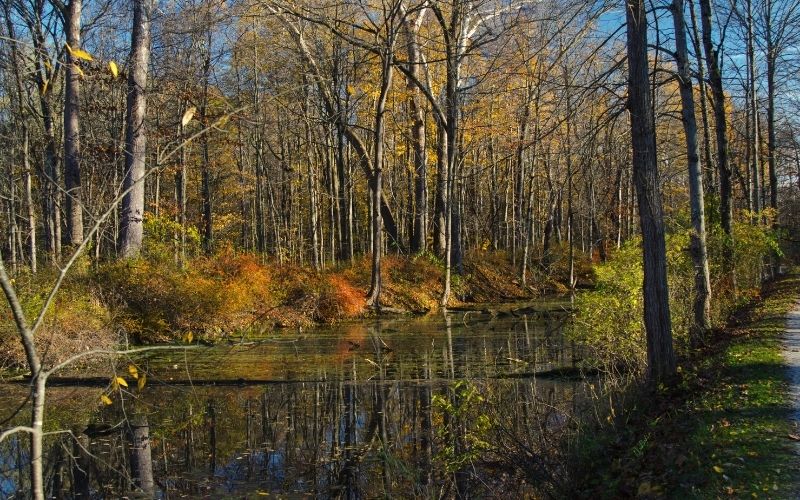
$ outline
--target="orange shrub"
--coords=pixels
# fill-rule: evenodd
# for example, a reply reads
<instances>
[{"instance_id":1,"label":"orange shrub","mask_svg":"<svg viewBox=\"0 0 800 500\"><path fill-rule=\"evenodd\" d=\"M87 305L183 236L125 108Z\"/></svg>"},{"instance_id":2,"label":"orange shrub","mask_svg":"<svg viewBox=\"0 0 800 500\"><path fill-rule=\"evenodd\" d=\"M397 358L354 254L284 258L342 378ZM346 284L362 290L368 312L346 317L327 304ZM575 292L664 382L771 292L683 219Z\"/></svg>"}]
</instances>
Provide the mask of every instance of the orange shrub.
<instances>
[{"instance_id":1,"label":"orange shrub","mask_svg":"<svg viewBox=\"0 0 800 500\"><path fill-rule=\"evenodd\" d=\"M190 261L183 270L171 264L155 264L144 259L108 264L95 275L99 285L114 302L124 306L127 328L145 340L155 335L178 335L190 331L212 337L248 327L257 322L264 312L275 305L274 295L268 270L249 255L235 255L231 252L224 252L212 258L198 258Z\"/></svg>"}]
</instances>

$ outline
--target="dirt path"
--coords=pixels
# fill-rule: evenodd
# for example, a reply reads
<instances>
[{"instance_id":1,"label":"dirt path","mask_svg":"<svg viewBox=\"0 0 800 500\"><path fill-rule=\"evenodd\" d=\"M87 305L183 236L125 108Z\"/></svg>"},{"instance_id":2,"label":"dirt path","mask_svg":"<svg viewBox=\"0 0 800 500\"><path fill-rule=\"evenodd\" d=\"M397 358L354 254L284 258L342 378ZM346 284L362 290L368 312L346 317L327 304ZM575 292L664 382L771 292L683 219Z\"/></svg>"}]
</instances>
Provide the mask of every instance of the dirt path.
<instances>
[{"instance_id":1,"label":"dirt path","mask_svg":"<svg viewBox=\"0 0 800 500\"><path fill-rule=\"evenodd\" d=\"M783 354L786 362L790 384L789 392L793 402L793 409L792 418L794 422L796 430L800 430L800 302L798 302L788 314L786 321L786 333L784 343L784 350ZM800 441L796 446L796 452L800 455Z\"/></svg>"}]
</instances>

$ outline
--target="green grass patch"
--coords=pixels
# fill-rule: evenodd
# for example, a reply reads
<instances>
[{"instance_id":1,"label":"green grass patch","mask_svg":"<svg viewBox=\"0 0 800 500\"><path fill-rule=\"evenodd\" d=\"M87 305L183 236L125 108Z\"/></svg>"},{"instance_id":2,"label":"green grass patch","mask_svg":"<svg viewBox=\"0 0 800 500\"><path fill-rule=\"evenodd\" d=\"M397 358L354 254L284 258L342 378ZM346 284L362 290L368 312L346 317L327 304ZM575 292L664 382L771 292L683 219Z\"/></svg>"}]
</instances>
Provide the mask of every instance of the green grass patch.
<instances>
[{"instance_id":1,"label":"green grass patch","mask_svg":"<svg viewBox=\"0 0 800 500\"><path fill-rule=\"evenodd\" d=\"M571 494L576 496L606 498L633 497L658 498L796 498L798 480L797 431L791 420L792 404L789 400L787 374L782 357L781 339L785 329L785 315L794 306L800 293L800 276L792 275L765 287L762 297L737 313L729 327L716 333L709 346L689 359L682 360L682 380L675 388L633 394L623 411L598 433L585 432L576 444L575 485Z\"/></svg>"}]
</instances>

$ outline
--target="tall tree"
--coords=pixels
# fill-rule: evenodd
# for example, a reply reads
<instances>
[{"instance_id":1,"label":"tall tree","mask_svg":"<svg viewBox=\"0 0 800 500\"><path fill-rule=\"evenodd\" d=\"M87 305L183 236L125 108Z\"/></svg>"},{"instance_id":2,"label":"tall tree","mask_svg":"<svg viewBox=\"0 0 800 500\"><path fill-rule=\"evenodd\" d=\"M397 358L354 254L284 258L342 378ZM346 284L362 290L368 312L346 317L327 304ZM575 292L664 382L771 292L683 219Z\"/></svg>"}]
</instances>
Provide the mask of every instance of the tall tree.
<instances>
[{"instance_id":1,"label":"tall tree","mask_svg":"<svg viewBox=\"0 0 800 500\"><path fill-rule=\"evenodd\" d=\"M135 0L133 4L133 24L127 86L128 90L125 141L125 175L122 189L126 191L123 199L118 246L119 254L125 258L137 257L141 250L143 237L144 193L144 179L146 171L146 147L147 137L145 127L147 92L147 78L150 53L150 29L153 0Z\"/></svg>"},{"instance_id":2,"label":"tall tree","mask_svg":"<svg viewBox=\"0 0 800 500\"><path fill-rule=\"evenodd\" d=\"M699 343L710 326L710 278L706 239L703 173L700 163L698 147L696 115L691 70L689 61L683 0L673 0L671 6L675 35L676 52L675 52L682 106L682 120L686 144L686 149L689 177L689 195L692 226L691 243L691 252L695 270L694 320L690 334L694 344Z\"/></svg>"},{"instance_id":3,"label":"tall tree","mask_svg":"<svg viewBox=\"0 0 800 500\"><path fill-rule=\"evenodd\" d=\"M11 58L11 66L15 89L16 100L18 130L22 137L22 156L25 196L27 212L29 260L31 272L35 274L37 270L37 231L35 207L33 200L33 184L32 179L33 175L30 157L30 131L26 114L25 102L26 98L23 89L23 78L21 74L22 63L17 44L12 42L10 46ZM7 2L2 9L6 19L6 26L9 38L14 41L16 37L14 26L11 20L10 7Z\"/></svg>"},{"instance_id":4,"label":"tall tree","mask_svg":"<svg viewBox=\"0 0 800 500\"><path fill-rule=\"evenodd\" d=\"M778 164L776 114L776 99L779 83L778 79L781 60L791 54L796 57L796 51L791 50L800 42L800 0L764 0L761 4L761 13L760 26L761 36L757 38L761 42L765 57L766 69L767 93L767 154L770 188L769 206L777 210L778 198L778 185L777 168ZM792 67L787 64L783 67Z\"/></svg>"},{"instance_id":5,"label":"tall tree","mask_svg":"<svg viewBox=\"0 0 800 500\"><path fill-rule=\"evenodd\" d=\"M726 108L726 98L723 83L719 50L721 45L715 45L713 41L713 27L712 22L713 12L711 0L699 0L701 11L702 38L712 97L716 132L717 166L720 196L720 221L727 238L723 259L723 265L731 281L731 285L735 289L735 275L733 249L733 233L732 172L729 161L728 128Z\"/></svg>"},{"instance_id":6,"label":"tall tree","mask_svg":"<svg viewBox=\"0 0 800 500\"><path fill-rule=\"evenodd\" d=\"M676 373L676 362L672 339L667 278L665 238L659 175L656 152L656 137L649 74L647 35L648 27L644 0L626 0L628 74L628 108L630 115L631 135L633 154L633 175L637 196L642 237L644 279L644 318L647 340L647 374L649 382L653 384L669 381Z\"/></svg>"},{"instance_id":7,"label":"tall tree","mask_svg":"<svg viewBox=\"0 0 800 500\"><path fill-rule=\"evenodd\" d=\"M410 247L412 252L425 252L428 230L427 163L425 113L421 91L412 78L407 77L407 86L410 94L408 102L412 122L411 131L411 137L414 159L414 215L413 230ZM418 38L421 25L424 21L427 8L422 8L413 19L408 15L403 16L403 29L406 40L407 70L415 79L420 80L422 61Z\"/></svg>"},{"instance_id":8,"label":"tall tree","mask_svg":"<svg viewBox=\"0 0 800 500\"><path fill-rule=\"evenodd\" d=\"M64 95L64 169L65 173L67 233L69 245L79 245L83 240L83 227L81 173L80 126L80 80L82 71L79 66L81 60L89 57L80 55L82 0L70 0L68 5L64 6L57 0L57 4L65 16L65 28L67 48L66 55L66 83Z\"/></svg>"}]
</instances>

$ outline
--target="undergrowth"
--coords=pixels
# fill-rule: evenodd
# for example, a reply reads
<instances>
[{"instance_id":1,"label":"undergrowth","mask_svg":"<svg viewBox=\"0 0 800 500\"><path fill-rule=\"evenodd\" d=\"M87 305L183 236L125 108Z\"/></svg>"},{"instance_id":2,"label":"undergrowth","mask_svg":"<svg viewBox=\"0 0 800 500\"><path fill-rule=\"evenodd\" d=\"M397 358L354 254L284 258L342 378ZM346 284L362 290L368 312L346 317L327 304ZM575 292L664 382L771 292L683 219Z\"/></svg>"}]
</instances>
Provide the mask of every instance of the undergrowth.
<instances>
[{"instance_id":1,"label":"undergrowth","mask_svg":"<svg viewBox=\"0 0 800 500\"><path fill-rule=\"evenodd\" d=\"M765 288L763 299L752 301L749 306L740 308L728 328L717 331L707 347L681 360L681 382L673 388L629 394L622 407L599 428L584 429L572 444L573 464L567 495L580 498L718 498L722 497L775 498L795 498L798 460L792 446L797 432L790 423L791 406L787 393L787 377L781 354L781 338L785 328L785 314L795 305L800 288L800 276L784 278Z\"/></svg>"},{"instance_id":2,"label":"undergrowth","mask_svg":"<svg viewBox=\"0 0 800 500\"><path fill-rule=\"evenodd\" d=\"M315 324L340 322L373 314L364 305L370 281L370 260L367 256L319 271L291 264L280 264L257 255L240 253L228 247L207 258L190 251L183 265L176 264L168 230L163 241L151 242L149 249L141 258L103 263L92 268L87 259L70 272L37 338L48 359L54 361L89 348L110 348L121 342L139 343L170 342L190 338L214 343L234 333L311 326ZM381 306L396 312L423 314L438 310L442 289L443 264L431 253L413 256L388 255L383 258ZM468 256L463 276L454 276L452 302L518 300L529 297L536 291L518 285L513 267L504 255L473 253ZM24 356L7 305L0 308L0 370L24 366ZM34 276L22 272L15 278L26 310L30 315L41 307L56 275L46 270Z\"/></svg>"},{"instance_id":3,"label":"undergrowth","mask_svg":"<svg viewBox=\"0 0 800 500\"><path fill-rule=\"evenodd\" d=\"M593 270L595 286L576 295L574 320L566 332L568 336L587 348L588 355L584 362L588 367L606 373L643 373L646 356L646 344L643 317L644 303L642 293L643 279L641 245L640 238L634 238L617 250L607 262L595 266ZM718 226L711 226L708 241L711 282L711 319L713 325L724 325L731 313L757 296L761 286L765 263L778 251L775 236L766 226L756 226L746 223L738 223L734 225L736 288L732 287L727 275L718 263L727 238ZM694 266L689 250L690 229L675 230L666 238L669 302L674 344L678 354L685 354L690 350L689 331L693 320Z\"/></svg>"}]
</instances>

